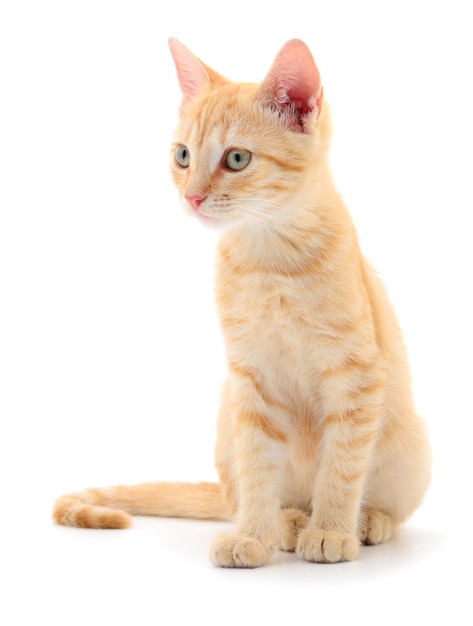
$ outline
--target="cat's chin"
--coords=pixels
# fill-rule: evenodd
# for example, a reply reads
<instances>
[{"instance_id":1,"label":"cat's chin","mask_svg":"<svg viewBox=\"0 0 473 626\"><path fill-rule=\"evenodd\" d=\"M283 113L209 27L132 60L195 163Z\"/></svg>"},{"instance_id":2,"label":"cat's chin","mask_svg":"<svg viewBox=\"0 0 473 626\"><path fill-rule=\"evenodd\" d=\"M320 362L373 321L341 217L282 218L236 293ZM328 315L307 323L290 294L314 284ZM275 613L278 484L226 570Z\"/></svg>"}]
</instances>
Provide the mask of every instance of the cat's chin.
<instances>
[{"instance_id":1,"label":"cat's chin","mask_svg":"<svg viewBox=\"0 0 473 626\"><path fill-rule=\"evenodd\" d=\"M205 227L216 231L220 231L237 228L245 226L245 220L242 216L238 216L234 211L225 211L209 214L202 208L192 209L187 203L183 203L183 208L186 215L201 224Z\"/></svg>"},{"instance_id":2,"label":"cat's chin","mask_svg":"<svg viewBox=\"0 0 473 626\"><path fill-rule=\"evenodd\" d=\"M225 229L225 222L222 220L215 217L211 217L200 214L196 216L199 222L206 228L219 231Z\"/></svg>"},{"instance_id":3,"label":"cat's chin","mask_svg":"<svg viewBox=\"0 0 473 626\"><path fill-rule=\"evenodd\" d=\"M203 212L194 210L192 212L186 209L186 214L200 223L205 227L210 229L219 231L223 230L232 226L231 221L226 217L221 216L217 215L208 215Z\"/></svg>"}]
</instances>

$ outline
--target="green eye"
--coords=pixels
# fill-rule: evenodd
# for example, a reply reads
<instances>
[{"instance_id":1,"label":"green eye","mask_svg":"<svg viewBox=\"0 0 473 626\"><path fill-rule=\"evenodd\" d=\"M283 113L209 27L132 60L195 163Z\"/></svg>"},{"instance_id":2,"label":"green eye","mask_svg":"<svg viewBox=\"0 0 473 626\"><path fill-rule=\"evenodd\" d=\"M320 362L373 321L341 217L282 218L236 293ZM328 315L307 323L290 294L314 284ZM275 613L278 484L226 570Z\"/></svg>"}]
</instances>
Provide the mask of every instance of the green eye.
<instances>
[{"instance_id":1,"label":"green eye","mask_svg":"<svg viewBox=\"0 0 473 626\"><path fill-rule=\"evenodd\" d=\"M243 169L247 166L250 161L251 157L251 153L247 150L243 149L233 148L228 151L225 158L225 165L230 169L235 171L239 171Z\"/></svg>"},{"instance_id":2,"label":"green eye","mask_svg":"<svg viewBox=\"0 0 473 626\"><path fill-rule=\"evenodd\" d=\"M190 155L189 151L187 147L183 145L178 145L175 152L175 157L176 163L180 166L184 168L188 167L190 163Z\"/></svg>"}]
</instances>

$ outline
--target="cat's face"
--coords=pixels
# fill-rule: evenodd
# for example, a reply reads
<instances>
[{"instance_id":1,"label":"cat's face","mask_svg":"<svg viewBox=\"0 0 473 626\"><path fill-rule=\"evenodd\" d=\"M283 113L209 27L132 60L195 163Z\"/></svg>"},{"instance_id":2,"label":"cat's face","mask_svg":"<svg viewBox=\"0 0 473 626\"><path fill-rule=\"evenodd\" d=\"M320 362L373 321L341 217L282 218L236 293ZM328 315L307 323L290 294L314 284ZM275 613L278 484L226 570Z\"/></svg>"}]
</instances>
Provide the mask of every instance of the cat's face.
<instances>
[{"instance_id":1,"label":"cat's face","mask_svg":"<svg viewBox=\"0 0 473 626\"><path fill-rule=\"evenodd\" d=\"M171 151L171 172L185 210L210 225L224 228L245 225L262 226L283 224L292 205L303 189L308 170L314 163L316 147L309 113L321 104L313 96L293 102L275 82L274 71L261 85L245 83L231 83L202 64L181 45L174 42L171 46L184 96L179 124Z\"/></svg>"},{"instance_id":2,"label":"cat's face","mask_svg":"<svg viewBox=\"0 0 473 626\"><path fill-rule=\"evenodd\" d=\"M291 130L280 118L279 114L264 107L258 97L257 89L252 85L227 85L213 89L200 97L188 110L181 113L181 121L171 152L171 165L173 178L178 188L184 209L209 224L223 227L246 223L259 224L276 221L284 206L288 204L300 188L305 171L310 143L304 134Z\"/></svg>"}]
</instances>

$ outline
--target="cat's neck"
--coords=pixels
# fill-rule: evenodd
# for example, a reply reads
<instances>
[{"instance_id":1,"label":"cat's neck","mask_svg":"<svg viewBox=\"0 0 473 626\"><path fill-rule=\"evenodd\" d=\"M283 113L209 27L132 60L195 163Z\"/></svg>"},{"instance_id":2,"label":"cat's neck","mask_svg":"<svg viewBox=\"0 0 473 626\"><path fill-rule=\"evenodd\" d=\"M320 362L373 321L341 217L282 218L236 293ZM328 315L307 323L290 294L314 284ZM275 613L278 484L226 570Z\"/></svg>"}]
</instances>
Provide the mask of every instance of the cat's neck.
<instances>
[{"instance_id":1,"label":"cat's neck","mask_svg":"<svg viewBox=\"0 0 473 626\"><path fill-rule=\"evenodd\" d=\"M326 264L328 256L334 259L339 255L343 255L357 244L356 234L345 208L337 192L333 192L317 199L292 214L291 220L280 226L255 224L249 224L224 231L220 237L219 250L221 258L236 270L257 271L287 275L298 275L320 263Z\"/></svg>"}]
</instances>

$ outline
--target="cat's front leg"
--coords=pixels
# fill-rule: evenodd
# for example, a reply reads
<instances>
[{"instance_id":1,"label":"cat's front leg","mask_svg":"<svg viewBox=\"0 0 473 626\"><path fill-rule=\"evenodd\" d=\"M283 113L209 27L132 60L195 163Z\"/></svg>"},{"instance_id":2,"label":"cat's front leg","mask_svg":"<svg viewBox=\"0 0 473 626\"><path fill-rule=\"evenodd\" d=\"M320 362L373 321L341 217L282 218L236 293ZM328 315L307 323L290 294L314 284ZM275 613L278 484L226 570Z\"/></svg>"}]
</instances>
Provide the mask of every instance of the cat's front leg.
<instances>
[{"instance_id":1,"label":"cat's front leg","mask_svg":"<svg viewBox=\"0 0 473 626\"><path fill-rule=\"evenodd\" d=\"M215 565L222 567L251 568L259 566L266 562L279 546L280 538L280 516L279 475L286 435L277 427L263 406L250 410L239 409L234 418L235 454L238 500L238 512L235 533L218 535L211 545L210 558Z\"/></svg>"},{"instance_id":2,"label":"cat's front leg","mask_svg":"<svg viewBox=\"0 0 473 626\"><path fill-rule=\"evenodd\" d=\"M382 368L360 364L352 364L353 371L346 371L342 382L339 374L327 375L321 388L324 409L323 426L323 435L320 449L319 466L314 485L311 518L306 528L299 535L296 551L305 560L315 562L330 562L349 561L355 558L359 549L358 524L363 488L373 443L378 429L385 380Z\"/></svg>"}]
</instances>

